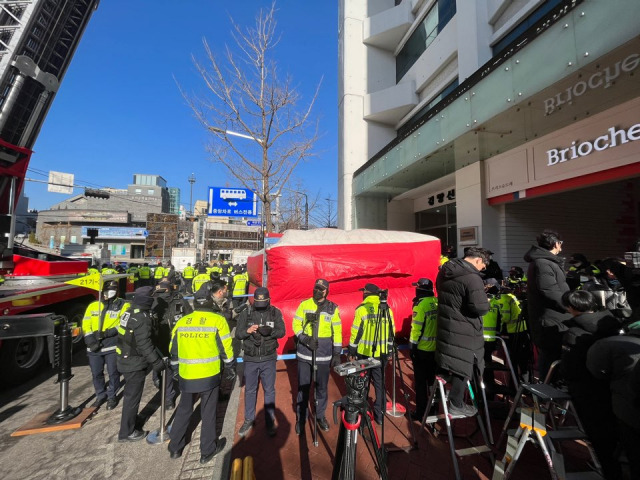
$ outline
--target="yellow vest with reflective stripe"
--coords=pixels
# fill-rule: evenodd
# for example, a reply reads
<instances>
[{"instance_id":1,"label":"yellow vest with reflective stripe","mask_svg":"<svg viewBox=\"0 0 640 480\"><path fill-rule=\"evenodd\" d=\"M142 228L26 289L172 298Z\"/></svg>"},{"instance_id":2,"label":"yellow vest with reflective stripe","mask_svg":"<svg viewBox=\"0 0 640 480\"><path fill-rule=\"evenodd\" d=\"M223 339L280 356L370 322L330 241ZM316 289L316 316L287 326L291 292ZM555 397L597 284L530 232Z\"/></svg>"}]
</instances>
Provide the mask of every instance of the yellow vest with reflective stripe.
<instances>
[{"instance_id":1,"label":"yellow vest with reflective stripe","mask_svg":"<svg viewBox=\"0 0 640 480\"><path fill-rule=\"evenodd\" d=\"M393 313L390 308L388 309L390 325L385 322L381 322L377 340L375 337L376 326L380 300L378 296L370 295L363 302L355 311L350 338L350 347L357 347L357 353L369 357L373 356L374 339L376 344L375 358L379 358L381 354L386 354L392 350L388 347L393 344L393 338L386 338L395 336L395 327L393 317ZM391 334L388 334L390 328Z\"/></svg>"},{"instance_id":2,"label":"yellow vest with reflective stripe","mask_svg":"<svg viewBox=\"0 0 640 480\"><path fill-rule=\"evenodd\" d=\"M246 294L247 285L248 281L248 273L244 273L238 274L233 277L234 279L233 292L233 296L238 296Z\"/></svg>"},{"instance_id":3,"label":"yellow vest with reflective stripe","mask_svg":"<svg viewBox=\"0 0 640 480\"><path fill-rule=\"evenodd\" d=\"M172 332L172 344L177 341L177 348L180 377L185 380L194 380L212 377L220 374L223 361L233 361L232 339L226 319L222 316L216 313L205 311L196 311L181 318L176 324ZM219 351L219 341L223 347L223 351Z\"/></svg>"},{"instance_id":4,"label":"yellow vest with reflective stripe","mask_svg":"<svg viewBox=\"0 0 640 480\"><path fill-rule=\"evenodd\" d=\"M151 275L151 271L150 267L146 266L140 266L138 270L139 275L141 279L149 279Z\"/></svg>"},{"instance_id":5,"label":"yellow vest with reflective stripe","mask_svg":"<svg viewBox=\"0 0 640 480\"><path fill-rule=\"evenodd\" d=\"M496 336L498 332L497 333L497 328L499 312L499 306L497 301L495 298L491 298L489 302L490 306L490 310L482 317L483 321L483 334L485 335ZM490 342L496 341L496 338L485 338L485 341Z\"/></svg>"},{"instance_id":6,"label":"yellow vest with reflective stripe","mask_svg":"<svg viewBox=\"0 0 640 480\"><path fill-rule=\"evenodd\" d=\"M183 271L183 278L188 279L193 279L194 277L195 271L194 267L190 266L186 266Z\"/></svg>"},{"instance_id":7,"label":"yellow vest with reflective stripe","mask_svg":"<svg viewBox=\"0 0 640 480\"><path fill-rule=\"evenodd\" d=\"M168 272L168 270L161 266L157 266L154 273L154 278L156 279L160 279L165 276Z\"/></svg>"},{"instance_id":8,"label":"yellow vest with reflective stripe","mask_svg":"<svg viewBox=\"0 0 640 480\"><path fill-rule=\"evenodd\" d=\"M333 316L326 312L320 312L320 317L318 325L318 338L333 338L333 346L342 347L342 326L340 317L339 308L336 306ZM306 322L306 313L316 313L318 309L318 305L314 302L313 298L309 298L301 303L295 313L292 324L293 333L297 337L301 332L309 336L313 336L313 325Z\"/></svg>"},{"instance_id":9,"label":"yellow vest with reflective stripe","mask_svg":"<svg viewBox=\"0 0 640 480\"><path fill-rule=\"evenodd\" d=\"M203 273L195 276L192 282L192 289L193 293L197 292L203 284L209 281L210 281L210 277L208 273Z\"/></svg>"},{"instance_id":10,"label":"yellow vest with reflective stripe","mask_svg":"<svg viewBox=\"0 0 640 480\"><path fill-rule=\"evenodd\" d=\"M507 333L515 333L525 331L527 330L526 323L525 321L520 321L521 308L518 299L512 294L502 294L497 301L500 310L502 325L506 326Z\"/></svg>"},{"instance_id":11,"label":"yellow vest with reflective stripe","mask_svg":"<svg viewBox=\"0 0 640 480\"><path fill-rule=\"evenodd\" d=\"M437 319L437 309L438 303L436 297L423 297L420 301L413 309L410 337L410 343L417 346L418 349L424 351L435 351L436 347Z\"/></svg>"}]
</instances>

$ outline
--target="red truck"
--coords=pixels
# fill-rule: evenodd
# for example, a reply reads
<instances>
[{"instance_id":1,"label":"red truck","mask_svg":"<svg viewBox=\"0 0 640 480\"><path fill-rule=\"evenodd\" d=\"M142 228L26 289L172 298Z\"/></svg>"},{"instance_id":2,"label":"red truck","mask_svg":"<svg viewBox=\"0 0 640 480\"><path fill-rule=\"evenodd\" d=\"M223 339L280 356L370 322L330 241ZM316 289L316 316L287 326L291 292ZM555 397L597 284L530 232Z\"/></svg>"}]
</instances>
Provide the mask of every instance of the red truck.
<instances>
[{"instance_id":1,"label":"red truck","mask_svg":"<svg viewBox=\"0 0 640 480\"><path fill-rule=\"evenodd\" d=\"M34 0L29 2L8 2L0 12L0 26L6 34L3 38L0 59L0 276L0 386L22 382L34 374L47 357L47 352L53 352L52 314L61 314L73 321L79 320L95 294L92 290L66 284L67 280L86 272L87 262L74 261L14 245L16 230L16 207L37 136L92 14L98 6L100 0L82 0L70 2L52 2L45 0Z\"/></svg>"}]
</instances>

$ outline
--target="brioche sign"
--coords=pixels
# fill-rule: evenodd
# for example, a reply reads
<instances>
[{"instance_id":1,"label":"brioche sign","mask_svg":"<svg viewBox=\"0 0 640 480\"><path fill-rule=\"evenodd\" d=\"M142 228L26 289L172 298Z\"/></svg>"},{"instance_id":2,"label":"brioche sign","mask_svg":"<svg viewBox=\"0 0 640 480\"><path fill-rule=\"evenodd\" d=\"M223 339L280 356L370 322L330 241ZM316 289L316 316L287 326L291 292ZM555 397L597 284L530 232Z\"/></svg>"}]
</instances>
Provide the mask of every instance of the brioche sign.
<instances>
[{"instance_id":1,"label":"brioche sign","mask_svg":"<svg viewBox=\"0 0 640 480\"><path fill-rule=\"evenodd\" d=\"M610 127L606 133L592 140L583 142L573 141L570 146L563 148L555 148L546 151L548 161L547 166L553 166L571 160L587 156L594 152L602 151L622 145L632 141L640 140L640 122L625 130L614 127Z\"/></svg>"}]
</instances>

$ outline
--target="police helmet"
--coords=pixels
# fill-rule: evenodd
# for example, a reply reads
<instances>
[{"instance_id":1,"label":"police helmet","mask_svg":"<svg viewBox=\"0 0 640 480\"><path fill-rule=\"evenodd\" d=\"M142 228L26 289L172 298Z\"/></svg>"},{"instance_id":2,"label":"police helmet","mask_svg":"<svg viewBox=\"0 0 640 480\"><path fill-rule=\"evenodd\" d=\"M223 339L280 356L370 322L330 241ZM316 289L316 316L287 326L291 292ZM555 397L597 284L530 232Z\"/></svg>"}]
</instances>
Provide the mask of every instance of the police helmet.
<instances>
[{"instance_id":1,"label":"police helmet","mask_svg":"<svg viewBox=\"0 0 640 480\"><path fill-rule=\"evenodd\" d=\"M102 291L111 290L118 290L118 284L117 282L113 280L108 280L110 281L105 282L102 288Z\"/></svg>"}]
</instances>

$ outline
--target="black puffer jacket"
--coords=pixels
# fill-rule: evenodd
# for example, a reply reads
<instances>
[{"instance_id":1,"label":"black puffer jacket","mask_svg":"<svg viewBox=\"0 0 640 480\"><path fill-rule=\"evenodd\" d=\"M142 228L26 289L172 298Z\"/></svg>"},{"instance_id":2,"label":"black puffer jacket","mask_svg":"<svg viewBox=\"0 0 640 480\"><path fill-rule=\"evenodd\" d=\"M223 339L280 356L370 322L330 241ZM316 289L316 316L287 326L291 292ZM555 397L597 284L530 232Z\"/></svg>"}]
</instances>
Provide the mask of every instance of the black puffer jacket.
<instances>
[{"instance_id":1,"label":"black puffer jacket","mask_svg":"<svg viewBox=\"0 0 640 480\"><path fill-rule=\"evenodd\" d=\"M281 311L277 308L271 305L266 309L257 309L249 307L241 313L238 317L236 332L236 338L243 341L244 354L242 359L246 362L261 362L277 358L278 339L284 337L286 331ZM262 335L259 331L249 334L247 330L254 325L271 327L271 331L266 335Z\"/></svg>"},{"instance_id":2,"label":"black puffer jacket","mask_svg":"<svg viewBox=\"0 0 640 480\"><path fill-rule=\"evenodd\" d=\"M561 373L568 382L578 381L591 381L592 378L586 367L587 351L597 340L618 334L620 329L620 323L608 310L577 315L567 322L568 330L564 333L562 341Z\"/></svg>"},{"instance_id":3,"label":"black puffer jacket","mask_svg":"<svg viewBox=\"0 0 640 480\"><path fill-rule=\"evenodd\" d=\"M436 361L441 368L467 378L472 377L474 360L477 360L480 370L484 368L483 356L484 352L484 345L482 316L488 312L490 307L479 271L468 262L462 259L453 259L443 265L437 277L436 284L438 295L438 324L436 350Z\"/></svg>"},{"instance_id":4,"label":"black puffer jacket","mask_svg":"<svg viewBox=\"0 0 640 480\"><path fill-rule=\"evenodd\" d=\"M640 329L632 329L628 334L609 337L598 341L588 350L586 366L596 379L606 380L610 382L613 410L617 418L634 428L640 431L640 394L637 377L634 373L640 359Z\"/></svg>"},{"instance_id":5,"label":"black puffer jacket","mask_svg":"<svg viewBox=\"0 0 640 480\"><path fill-rule=\"evenodd\" d=\"M551 349L559 348L561 340L560 332L568 330L564 323L571 318L562 304L562 295L569 290L564 273L560 265L562 259L548 250L534 245L524 256L525 261L529 262L527 275L528 281L527 289L528 301L529 324L532 332L534 342L538 347Z\"/></svg>"}]
</instances>

